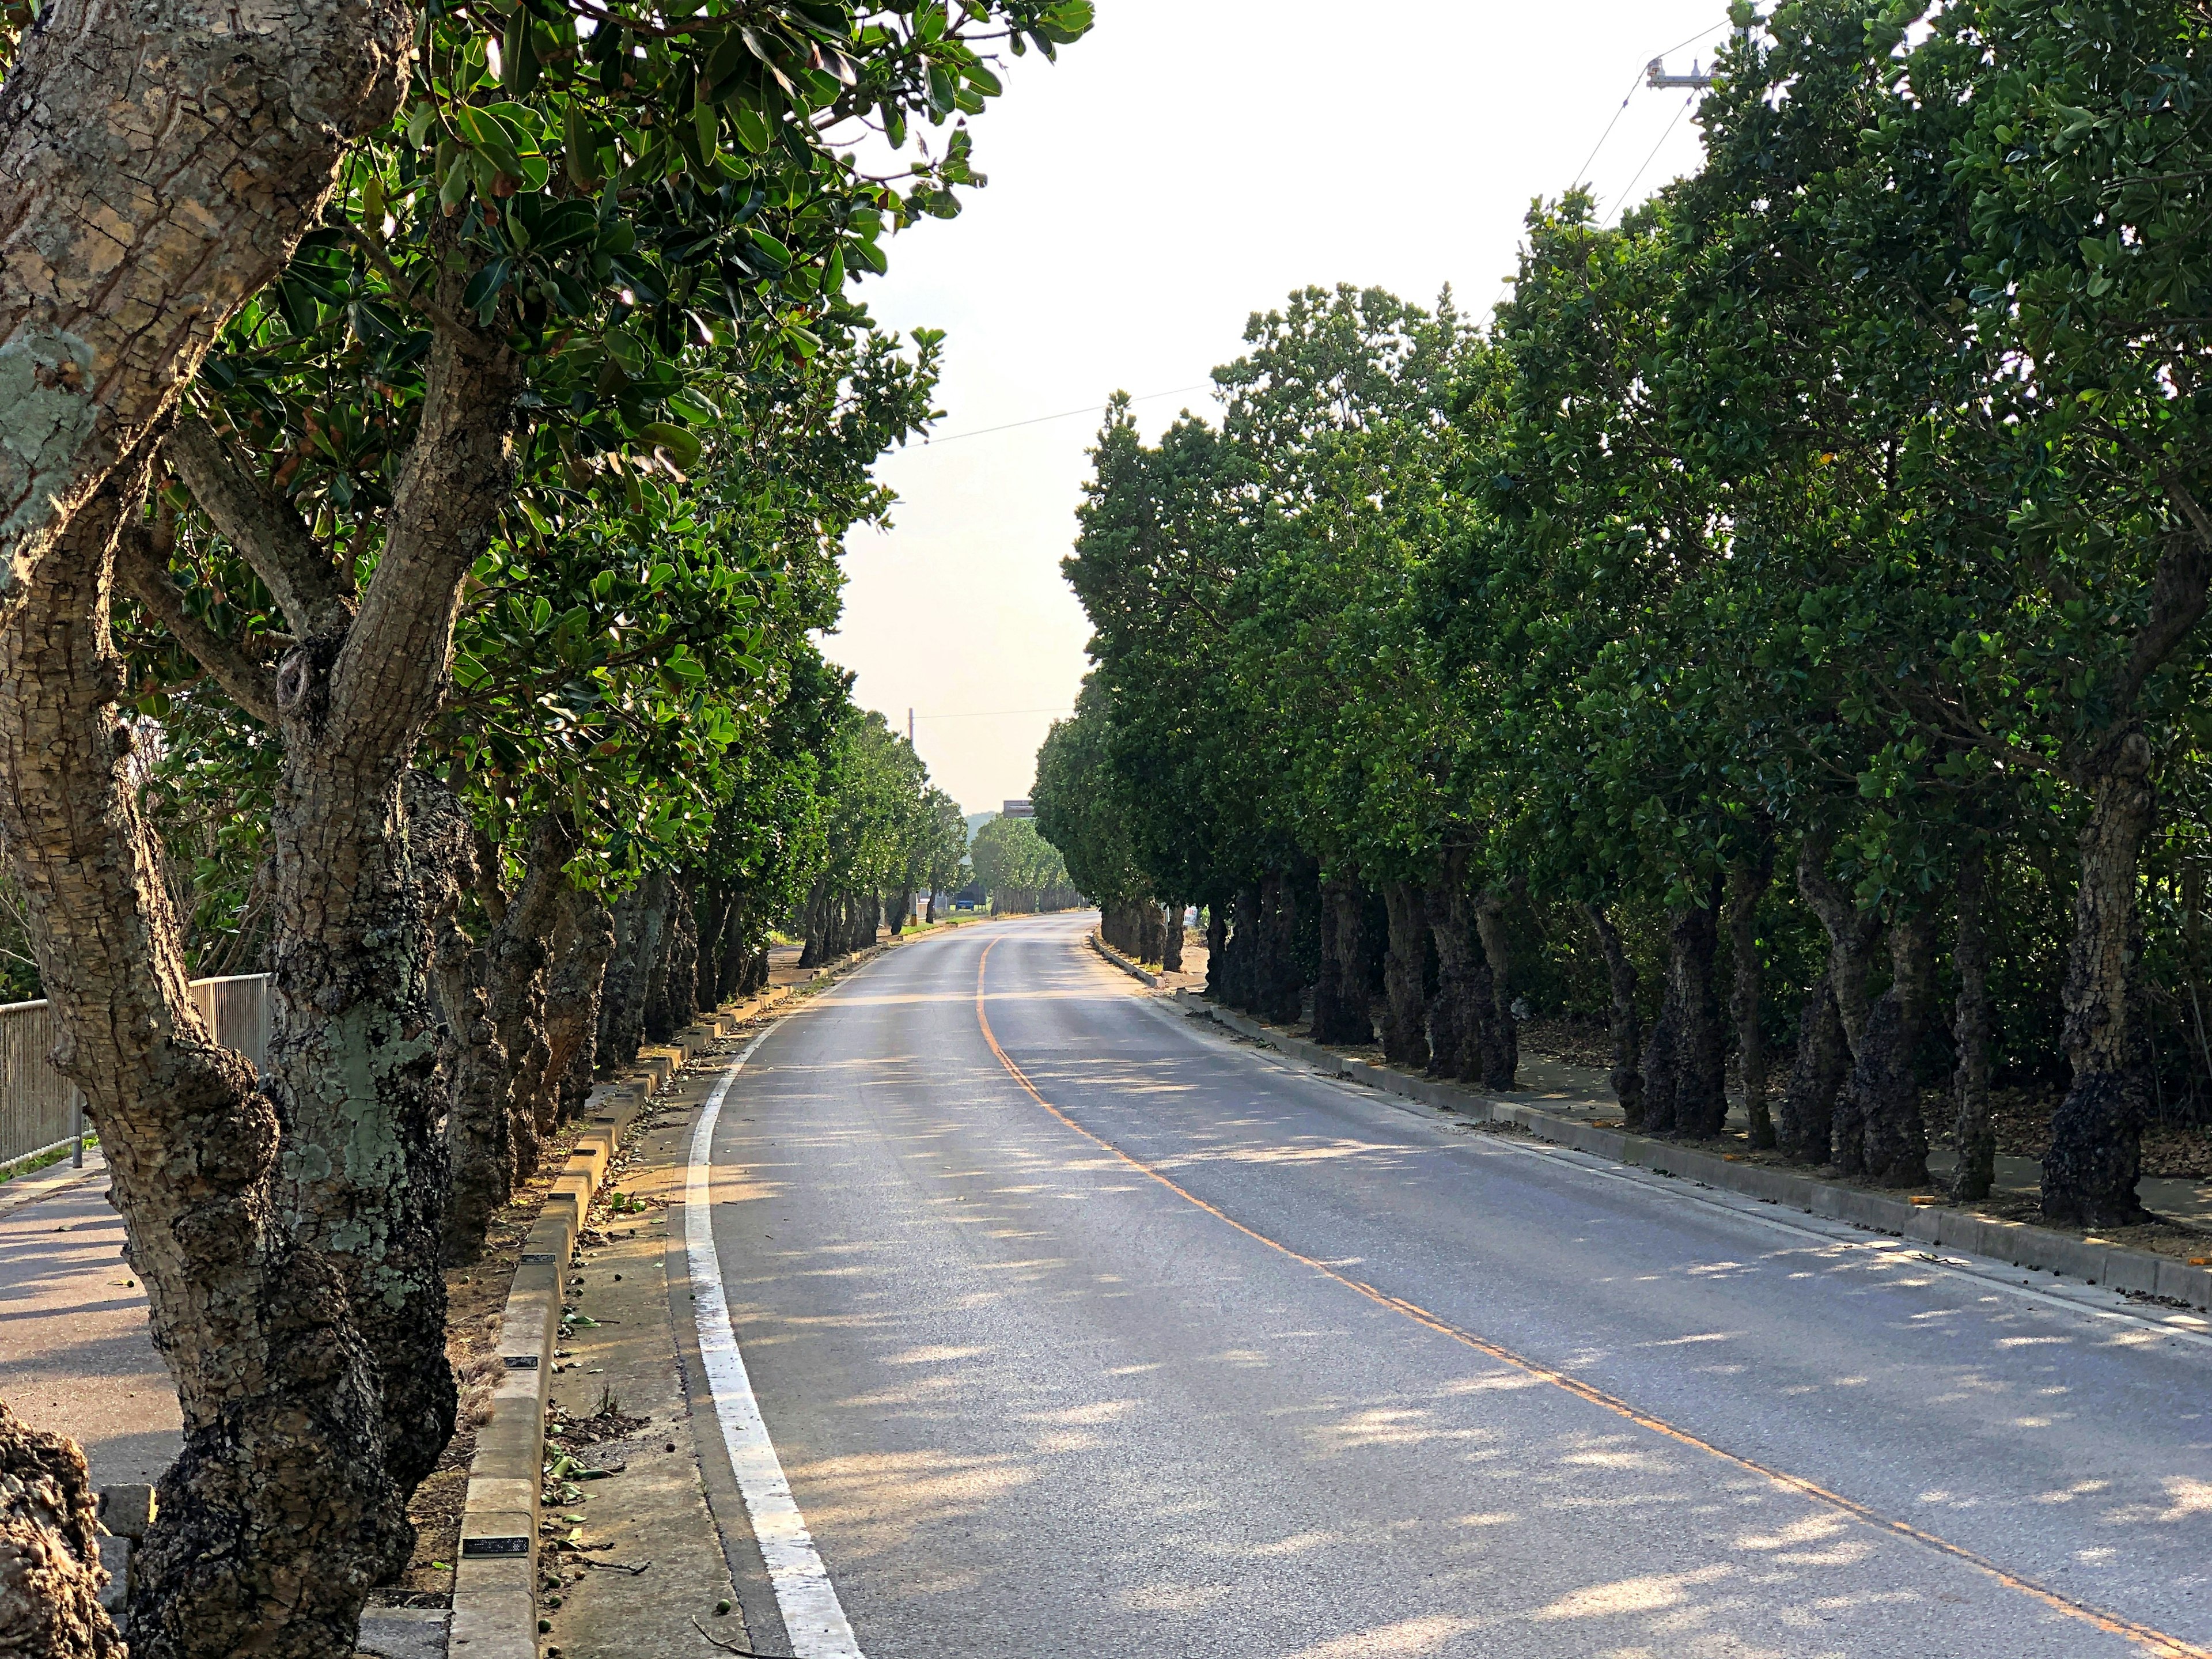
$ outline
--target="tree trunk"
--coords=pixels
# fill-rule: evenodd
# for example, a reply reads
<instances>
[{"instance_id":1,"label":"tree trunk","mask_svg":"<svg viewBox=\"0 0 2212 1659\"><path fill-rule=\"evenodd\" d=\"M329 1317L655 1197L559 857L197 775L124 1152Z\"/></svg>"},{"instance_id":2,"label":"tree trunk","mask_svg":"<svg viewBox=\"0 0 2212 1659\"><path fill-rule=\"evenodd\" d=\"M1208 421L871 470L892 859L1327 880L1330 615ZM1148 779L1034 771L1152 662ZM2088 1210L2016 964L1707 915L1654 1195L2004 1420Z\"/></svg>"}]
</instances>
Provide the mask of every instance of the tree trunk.
<instances>
[{"instance_id":1,"label":"tree trunk","mask_svg":"<svg viewBox=\"0 0 2212 1659\"><path fill-rule=\"evenodd\" d=\"M1936 927L1932 912L1901 915L1891 927L1892 985L1875 1005L1862 1038L1849 1085L1838 1098L1835 1122L1835 1161L1846 1176L1860 1176L1879 1186L1926 1186L1928 1145L1919 1098L1916 1060L1931 998Z\"/></svg>"},{"instance_id":2,"label":"tree trunk","mask_svg":"<svg viewBox=\"0 0 2212 1659\"><path fill-rule=\"evenodd\" d=\"M1518 1039L1510 945L1504 924L1505 892L1500 889L1486 890L1476 901L1475 915L1477 931L1492 981L1494 1036L1492 1051L1486 1054L1484 1081L1491 1089L1514 1089L1517 1080Z\"/></svg>"},{"instance_id":3,"label":"tree trunk","mask_svg":"<svg viewBox=\"0 0 2212 1659\"><path fill-rule=\"evenodd\" d=\"M1796 876L1800 892L1823 927L1830 942L1827 981L1850 1051L1855 1057L1869 1015L1869 973L1881 933L1880 917L1860 909L1853 896L1826 875L1826 861L1832 850L1832 837L1808 836L1801 848Z\"/></svg>"},{"instance_id":4,"label":"tree trunk","mask_svg":"<svg viewBox=\"0 0 2212 1659\"><path fill-rule=\"evenodd\" d=\"M827 892L823 884L817 883L803 906L802 921L804 942L799 965L803 970L822 965L826 952Z\"/></svg>"},{"instance_id":5,"label":"tree trunk","mask_svg":"<svg viewBox=\"0 0 2212 1659\"><path fill-rule=\"evenodd\" d=\"M1995 1136L1990 1112L1989 1047L1991 1017L1985 937L1983 928L1987 858L1984 843L1977 837L1963 857L1957 878L1958 908L1953 961L1959 983L1954 1015L1956 1162L1949 1190L1954 1201L1969 1204L1987 1198L1994 1185Z\"/></svg>"},{"instance_id":6,"label":"tree trunk","mask_svg":"<svg viewBox=\"0 0 2212 1659\"><path fill-rule=\"evenodd\" d=\"M545 1089L551 1056L545 1030L546 974L563 896L568 889L564 870L577 840L565 812L548 811L532 827L521 881L492 929L486 946L489 1011L509 1060L507 1103L516 1179L526 1180L537 1172L543 1139L552 1130L558 1106Z\"/></svg>"},{"instance_id":7,"label":"tree trunk","mask_svg":"<svg viewBox=\"0 0 2212 1659\"><path fill-rule=\"evenodd\" d=\"M1746 1109L1749 1144L1755 1148L1771 1148L1777 1140L1767 1097L1768 1065L1762 1027L1763 974L1758 945L1757 908L1773 877L1773 853L1770 843L1756 859L1737 864L1729 870L1723 915L1730 945L1732 979L1729 1014L1735 1030L1738 1074Z\"/></svg>"},{"instance_id":8,"label":"tree trunk","mask_svg":"<svg viewBox=\"0 0 2212 1659\"><path fill-rule=\"evenodd\" d=\"M580 1115L587 1099L595 1067L599 1004L608 963L615 943L610 910L594 896L565 881L562 884L545 1001L546 1085L556 1102L556 1121L567 1122Z\"/></svg>"},{"instance_id":9,"label":"tree trunk","mask_svg":"<svg viewBox=\"0 0 2212 1659\"><path fill-rule=\"evenodd\" d=\"M2149 744L2132 726L2106 740L2087 765L2093 805L2080 837L2081 874L2064 986L2063 1039L2075 1073L2069 1091L2054 1115L2042 1176L2042 1211L2047 1219L2097 1228L2140 1221L2145 1213L2136 1192L2141 1174L2140 1140L2148 1093L2143 1049L2145 1018L2136 979L2143 944L2136 896L2141 846L2154 824L2157 803Z\"/></svg>"},{"instance_id":10,"label":"tree trunk","mask_svg":"<svg viewBox=\"0 0 2212 1659\"><path fill-rule=\"evenodd\" d=\"M246 1060L213 1042L191 998L176 919L131 772L132 736L114 708L123 672L107 634L111 559L117 528L136 525L149 465L139 457L76 514L62 544L27 586L0 639L0 822L58 1036L53 1060L82 1091L127 1231L130 1263L149 1294L153 1340L179 1387L184 1449L161 1480L159 1517L139 1556L132 1622L136 1652L150 1659L225 1659L240 1653L307 1659L349 1653L367 1586L363 1556L387 1561L409 1536L398 1493L387 1479L377 1364L350 1321L343 1275L296 1237L277 1187L283 1127Z\"/></svg>"},{"instance_id":11,"label":"tree trunk","mask_svg":"<svg viewBox=\"0 0 2212 1659\"><path fill-rule=\"evenodd\" d=\"M1206 927L1207 953L1207 969L1204 993L1210 1000L1229 1000L1229 983L1227 954L1228 923L1222 902L1217 898L1208 901Z\"/></svg>"},{"instance_id":12,"label":"tree trunk","mask_svg":"<svg viewBox=\"0 0 2212 1659\"><path fill-rule=\"evenodd\" d=\"M1262 912L1260 927L1261 963L1259 1016L1274 1024L1294 1025L1301 1017L1304 986L1297 967L1295 944L1297 921L1296 896L1291 878L1286 871L1269 874L1262 883Z\"/></svg>"},{"instance_id":13,"label":"tree trunk","mask_svg":"<svg viewBox=\"0 0 2212 1659\"><path fill-rule=\"evenodd\" d=\"M477 837L463 803L440 780L416 769L406 776L404 789L417 884L425 903L436 1010L445 1029L441 1059L447 1080L446 1134L450 1188L447 1220L447 1253L452 1261L471 1261L478 1256L490 1218L512 1194L515 1159L507 1104L511 1066L491 1018L484 983L484 951L459 923L462 896L479 884Z\"/></svg>"},{"instance_id":14,"label":"tree trunk","mask_svg":"<svg viewBox=\"0 0 2212 1659\"><path fill-rule=\"evenodd\" d=\"M97 1502L85 1459L76 1442L58 1435L33 1431L0 1404L0 1653L31 1659L128 1659L126 1645L97 1597L109 1576L101 1567L97 1542Z\"/></svg>"},{"instance_id":15,"label":"tree trunk","mask_svg":"<svg viewBox=\"0 0 2212 1659\"><path fill-rule=\"evenodd\" d=\"M680 883L670 873L659 876L653 902L657 907L660 923L655 933L656 948L649 959L645 988L642 1035L647 1042L665 1042L680 1026L674 989L683 978L687 955L686 933L690 919L688 899Z\"/></svg>"},{"instance_id":16,"label":"tree trunk","mask_svg":"<svg viewBox=\"0 0 2212 1659\"><path fill-rule=\"evenodd\" d=\"M1374 1042L1367 969L1370 948L1366 936L1366 894L1356 881L1347 878L1328 882L1322 886L1322 972L1316 987L1311 1033L1313 1041L1340 1046L1364 1047Z\"/></svg>"},{"instance_id":17,"label":"tree trunk","mask_svg":"<svg viewBox=\"0 0 2212 1659\"><path fill-rule=\"evenodd\" d=\"M1707 904L1680 907L1669 910L1669 948L1665 994L1644 1064L1644 1123L1648 1133L1708 1139L1719 1134L1725 1121L1725 1048L1715 975L1722 884L1717 877L1711 884Z\"/></svg>"},{"instance_id":18,"label":"tree trunk","mask_svg":"<svg viewBox=\"0 0 2212 1659\"><path fill-rule=\"evenodd\" d=\"M634 1062L643 1042L651 974L661 957L668 878L665 872L648 875L617 908L619 915L624 903L630 906L627 928L619 935L617 951L610 964L601 1028L599 1062L601 1075L611 1075Z\"/></svg>"},{"instance_id":19,"label":"tree trunk","mask_svg":"<svg viewBox=\"0 0 2212 1659\"><path fill-rule=\"evenodd\" d=\"M1426 975L1431 931L1422 891L1405 882L1390 882L1382 887L1388 915L1388 951L1385 966L1385 1015L1381 1033L1385 1056L1392 1064L1412 1069L1425 1069L1431 1058L1426 1030Z\"/></svg>"},{"instance_id":20,"label":"tree trunk","mask_svg":"<svg viewBox=\"0 0 2212 1659\"><path fill-rule=\"evenodd\" d=\"M1251 1013L1259 1012L1261 953L1259 942L1261 895L1258 886L1249 884L1238 890L1235 899L1234 926L1230 942L1233 970L1230 996L1232 1005Z\"/></svg>"},{"instance_id":21,"label":"tree trunk","mask_svg":"<svg viewBox=\"0 0 2212 1659\"><path fill-rule=\"evenodd\" d=\"M1850 1045L1832 989L1830 975L1824 974L1809 991L1801 1012L1797 1047L1778 1125L1777 1147L1790 1159L1817 1165L1829 1164L1832 1155L1833 1115L1838 1094L1850 1069Z\"/></svg>"},{"instance_id":22,"label":"tree trunk","mask_svg":"<svg viewBox=\"0 0 2212 1659\"><path fill-rule=\"evenodd\" d=\"M1624 1115L1624 1126L1630 1130L1642 1130L1644 1122L1643 1079L1640 1064L1642 1037L1637 1001L1639 978L1615 927L1602 907L1595 902L1584 904L1607 967L1611 1001L1610 1031L1613 1060L1609 1080Z\"/></svg>"},{"instance_id":23,"label":"tree trunk","mask_svg":"<svg viewBox=\"0 0 2212 1659\"><path fill-rule=\"evenodd\" d=\"M0 453L0 615L21 601L34 564L54 547L70 519L174 406L223 325L282 269L320 215L351 143L388 121L404 89L411 15L394 0L246 0L219 10L171 0L61 0L26 27L0 97L0 399L11 442Z\"/></svg>"},{"instance_id":24,"label":"tree trunk","mask_svg":"<svg viewBox=\"0 0 2212 1659\"><path fill-rule=\"evenodd\" d=\"M1179 900L1167 908L1161 969L1166 973L1180 973L1182 969L1185 925L1184 907Z\"/></svg>"}]
</instances>

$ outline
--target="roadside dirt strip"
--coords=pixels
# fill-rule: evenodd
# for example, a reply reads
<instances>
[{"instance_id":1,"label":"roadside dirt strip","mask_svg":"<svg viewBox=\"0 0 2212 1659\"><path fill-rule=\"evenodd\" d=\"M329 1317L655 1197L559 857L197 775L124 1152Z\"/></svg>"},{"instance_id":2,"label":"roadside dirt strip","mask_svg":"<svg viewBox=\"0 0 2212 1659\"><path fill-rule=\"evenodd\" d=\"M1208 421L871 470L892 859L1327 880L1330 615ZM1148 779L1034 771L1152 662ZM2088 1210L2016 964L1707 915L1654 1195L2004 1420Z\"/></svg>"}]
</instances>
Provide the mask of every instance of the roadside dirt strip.
<instances>
[{"instance_id":1,"label":"roadside dirt strip","mask_svg":"<svg viewBox=\"0 0 2212 1659\"><path fill-rule=\"evenodd\" d=\"M2212 1270L2181 1260L1934 1203L1923 1203L1832 1183L1581 1121L1531 1103L1487 1095L1458 1084L1419 1077L1343 1054L1256 1021L1185 988L1172 993L1177 1006L1322 1073L1471 1118L1519 1127L1542 1139L1607 1159L1938 1249L1946 1248L2151 1300L2135 1314L2189 1333L2212 1337L2212 1323L2191 1310L2212 1310ZM1158 978L1094 936L1089 941L1100 956L1149 986ZM2160 1303L2173 1310L2160 1317Z\"/></svg>"},{"instance_id":2,"label":"roadside dirt strip","mask_svg":"<svg viewBox=\"0 0 2212 1659\"><path fill-rule=\"evenodd\" d=\"M606 1235L586 1233L596 1200L604 1199L627 1131L641 1118L658 1127L657 1107L684 1067L714 1052L722 1035L788 995L780 989L744 1009L687 1028L667 1047L647 1048L639 1057L640 1077L595 1090L587 1109L591 1119L524 1248L503 1314L497 1351L504 1369L479 1426L455 1569L450 1651L468 1649L467 1659L538 1659L551 1621L542 1614L562 1606L560 1568L545 1559L551 1540L586 1561L576 1523L561 1518L580 1497L580 1468L599 1473L603 1465L579 1463L565 1444L549 1459L548 1429L560 1429L574 1404L572 1395L554 1413L556 1368L572 1365L568 1345L580 1333L608 1324L584 1313L572 1293L584 1289L586 1242L605 1246ZM618 1413L599 1414L598 1431L609 1430ZM549 1514L543 1499L550 1490L557 1502ZM646 1397L642 1388L632 1387L633 1401Z\"/></svg>"}]
</instances>

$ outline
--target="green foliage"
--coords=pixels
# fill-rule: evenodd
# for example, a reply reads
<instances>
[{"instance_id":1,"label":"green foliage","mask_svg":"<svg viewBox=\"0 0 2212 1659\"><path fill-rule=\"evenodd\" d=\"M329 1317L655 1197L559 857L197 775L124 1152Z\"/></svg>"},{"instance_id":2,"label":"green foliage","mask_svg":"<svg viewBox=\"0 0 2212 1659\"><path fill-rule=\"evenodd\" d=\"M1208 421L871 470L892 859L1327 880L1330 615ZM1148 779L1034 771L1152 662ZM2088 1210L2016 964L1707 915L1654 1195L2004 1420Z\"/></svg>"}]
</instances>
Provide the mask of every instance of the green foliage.
<instances>
[{"instance_id":1,"label":"green foliage","mask_svg":"<svg viewBox=\"0 0 2212 1659\"><path fill-rule=\"evenodd\" d=\"M994 910L1001 914L1070 908L1077 900L1067 867L1058 848L1042 836L1034 819L1000 817L984 824L975 835L970 853L976 878L982 884Z\"/></svg>"},{"instance_id":2,"label":"green foliage","mask_svg":"<svg viewBox=\"0 0 2212 1659\"><path fill-rule=\"evenodd\" d=\"M1088 888L1212 900L1303 860L1364 882L1528 879L1523 986L1595 1014L1607 994L1571 904L1598 900L1627 925L1651 995L1668 909L1706 903L1722 872L1774 855L1784 880L1758 914L1768 965L1799 984L1819 969L1819 935L1787 878L1802 846L1881 919L1943 908L1967 849L1992 848L2000 1055L2028 1070L2051 1060L2081 828L2121 739L2148 740L2167 817L2141 864L2156 1041L2203 1079L2212 1058L2194 1030L2201 990L2206 575L2212 571L2211 229L2200 191L2212 149L2212 22L2197 5L1954 0L1907 32L1920 9L1799 0L1738 40L1701 108L1707 164L1608 228L1579 193L1534 209L1514 291L1486 331L1373 292L1305 290L1249 326L1246 356L1216 373L1228 410L1218 430L1187 416L1147 447L1117 400L1101 433L1069 578L1091 618L1096 671L1076 717L1039 754L1038 810Z\"/></svg>"}]
</instances>

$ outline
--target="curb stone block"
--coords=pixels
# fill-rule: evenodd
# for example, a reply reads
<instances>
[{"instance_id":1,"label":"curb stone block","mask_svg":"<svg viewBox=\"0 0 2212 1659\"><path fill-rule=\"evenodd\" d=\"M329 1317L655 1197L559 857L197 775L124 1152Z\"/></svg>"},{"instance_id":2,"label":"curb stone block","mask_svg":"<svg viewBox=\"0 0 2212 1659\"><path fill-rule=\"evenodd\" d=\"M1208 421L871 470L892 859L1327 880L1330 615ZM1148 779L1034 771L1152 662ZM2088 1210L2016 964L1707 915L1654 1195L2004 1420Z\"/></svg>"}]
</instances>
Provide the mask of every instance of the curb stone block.
<instances>
[{"instance_id":1,"label":"curb stone block","mask_svg":"<svg viewBox=\"0 0 2212 1659\"><path fill-rule=\"evenodd\" d=\"M2212 1306L2212 1269L2191 1267L2175 1258L2161 1257L2158 1261L2157 1294L2188 1303L2201 1308Z\"/></svg>"},{"instance_id":2,"label":"curb stone block","mask_svg":"<svg viewBox=\"0 0 2212 1659\"><path fill-rule=\"evenodd\" d=\"M656 1056L663 1068L653 1085L630 1081L594 1089L587 1101L595 1122L580 1139L524 1244L503 1315L496 1352L506 1370L490 1398L489 1419L477 1428L456 1560L449 1652L468 1648L465 1659L538 1659L537 1558L544 1454L544 1421L561 1308L562 1277L578 1243L594 1194L612 1161L622 1133L673 1068L666 1050Z\"/></svg>"},{"instance_id":3,"label":"curb stone block","mask_svg":"<svg viewBox=\"0 0 2212 1659\"><path fill-rule=\"evenodd\" d=\"M2118 1248L2108 1249L2104 1266L2106 1283L2113 1288L2149 1294L2158 1294L2160 1260L2152 1255Z\"/></svg>"}]
</instances>

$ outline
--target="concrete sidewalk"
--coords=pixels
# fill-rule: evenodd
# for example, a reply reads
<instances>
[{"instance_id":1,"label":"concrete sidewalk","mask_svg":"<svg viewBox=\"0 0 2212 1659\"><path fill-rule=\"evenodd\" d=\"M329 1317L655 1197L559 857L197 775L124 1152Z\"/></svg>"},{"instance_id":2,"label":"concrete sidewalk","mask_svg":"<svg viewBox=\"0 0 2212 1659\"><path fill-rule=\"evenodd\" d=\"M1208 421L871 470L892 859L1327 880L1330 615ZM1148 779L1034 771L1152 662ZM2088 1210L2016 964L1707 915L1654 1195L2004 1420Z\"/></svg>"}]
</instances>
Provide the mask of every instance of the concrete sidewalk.
<instances>
[{"instance_id":1,"label":"concrete sidewalk","mask_svg":"<svg viewBox=\"0 0 2212 1659\"><path fill-rule=\"evenodd\" d=\"M94 1156L76 1181L46 1183L47 1189L0 1212L0 1398L32 1427L69 1434L83 1446L94 1487L154 1482L179 1449L181 1420L172 1380L150 1342L146 1292L121 1258L125 1230L107 1200L108 1177ZM9 1200L14 1182L0 1186L0 1206Z\"/></svg>"}]
</instances>

